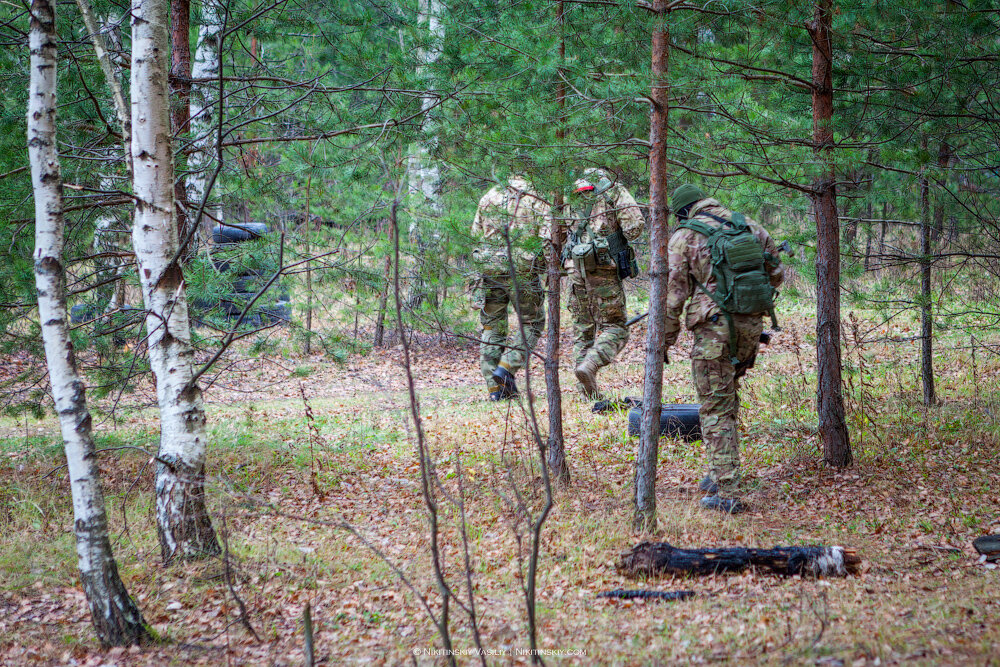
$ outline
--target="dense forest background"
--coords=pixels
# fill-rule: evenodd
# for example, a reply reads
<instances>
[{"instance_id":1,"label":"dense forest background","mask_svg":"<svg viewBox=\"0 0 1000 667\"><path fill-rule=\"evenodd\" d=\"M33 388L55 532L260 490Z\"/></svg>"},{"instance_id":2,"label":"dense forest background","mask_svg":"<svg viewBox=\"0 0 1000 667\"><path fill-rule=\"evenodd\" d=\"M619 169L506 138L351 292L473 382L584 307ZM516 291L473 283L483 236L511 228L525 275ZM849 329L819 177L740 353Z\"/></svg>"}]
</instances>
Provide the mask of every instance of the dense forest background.
<instances>
[{"instance_id":1,"label":"dense forest background","mask_svg":"<svg viewBox=\"0 0 1000 667\"><path fill-rule=\"evenodd\" d=\"M481 192L514 172L528 172L539 189L553 195L588 166L608 167L643 201L648 202L649 52L650 11L641 4L517 3L408 6L355 3L319 8L296 2L211 8L223 36L217 77L183 80L205 109L222 109L207 123L190 122L174 131L178 178L185 185L181 216L201 217L206 231L214 220L267 223L274 236L256 263L276 260L276 236L284 236L287 265L313 256L316 281L351 285L356 295L341 294L341 308L315 303L334 319L358 319L366 335L347 337L347 344L371 345L388 250L387 209L397 200L409 298L407 318L418 330L471 332L461 295L468 277L469 225ZM996 276L995 13L945 1L918 11L902 2L835 6L833 143L829 152L817 153L812 139L810 6L778 3L720 9L679 6L670 13L670 124L666 142L670 185L694 180L729 205L755 216L794 244L792 261L809 288L816 247L809 192L833 165L842 230L844 293L854 303L882 306L887 320L932 301L938 326L983 327L997 311L968 277ZM60 23L60 152L67 183L71 300L105 308L113 292L106 273L111 260L126 283L137 284L128 262L129 192L114 105L78 12L68 6ZM3 265L4 345L21 351L38 339L22 323L33 302L30 274L31 200L23 137L27 84L26 13L5 19L2 178L6 261ZM187 281L194 298L214 303L227 288L208 262L208 232L188 244ZM127 100L127 7L95 4ZM336 346L345 326L325 321L306 335ZM925 264L947 289L922 294L918 275ZM192 5L189 48L197 50L202 8ZM301 332L305 305L296 298L295 329ZM930 227L930 248L920 249L921 226Z\"/></svg>"},{"instance_id":2,"label":"dense forest background","mask_svg":"<svg viewBox=\"0 0 1000 667\"><path fill-rule=\"evenodd\" d=\"M588 636L573 647L612 651L600 661L724 659L765 662L777 652L796 660L996 659L999 608L988 600L991 570L958 561L974 535L1000 531L997 411L1000 407L1000 12L990 2L727 2L575 0L170 1L168 78L177 254L190 311L194 374L208 401L208 507L220 542L208 562L150 569L157 543L152 456L159 439L145 288L132 238L137 196L130 146L135 105L135 3L78 0L56 6L57 146L63 186L65 292L73 341L92 410L120 569L138 604L167 639L217 646L218 631L242 633L225 649L247 661L282 662L303 631L302 602L311 600L326 649L398 662L415 646L485 645L570 647L559 634ZM590 167L604 168L636 196L653 230L657 176L671 189L688 181L763 224L789 249L778 315L783 328L746 387L742 417L759 517L718 523L674 512L700 465L696 448L668 440L659 446L660 538L691 545L840 541L867 547L871 568L831 599L820 581L760 585L741 575L737 595L711 606L726 584L705 584L703 601L674 612L691 632L658 621L659 606L601 607L592 628L576 590L617 587L607 556L633 540L629 521L636 450L620 419L595 416L567 389L564 446L573 481L552 497L544 454L553 438L531 406L488 407L476 366L477 318L469 303L474 239L469 230L481 194L514 175L526 175L560 215L572 182ZM14 1L0 6L0 440L0 525L5 527L1 608L76 619L83 610L48 604L33 587L75 590L69 483L61 464L35 277L36 211L27 149L32 7ZM44 627L24 639L15 624L0 627L0 646L49 658L95 649L84 625L61 648ZM641 322L609 383L618 395L641 393L647 322ZM643 275L627 284L630 316L648 309L652 245L648 234L636 244ZM688 369L683 360L665 369L665 402L690 400ZM603 649L622 615L637 641ZM913 591L952 576L957 590L936 586L927 612ZM216 660L175 646L155 659ZM349 636L363 636L365 648L329 649ZM735 610L748 614L738 627L719 621ZM187 575L206 580L180 595ZM900 557L901 543L921 557Z\"/></svg>"}]
</instances>

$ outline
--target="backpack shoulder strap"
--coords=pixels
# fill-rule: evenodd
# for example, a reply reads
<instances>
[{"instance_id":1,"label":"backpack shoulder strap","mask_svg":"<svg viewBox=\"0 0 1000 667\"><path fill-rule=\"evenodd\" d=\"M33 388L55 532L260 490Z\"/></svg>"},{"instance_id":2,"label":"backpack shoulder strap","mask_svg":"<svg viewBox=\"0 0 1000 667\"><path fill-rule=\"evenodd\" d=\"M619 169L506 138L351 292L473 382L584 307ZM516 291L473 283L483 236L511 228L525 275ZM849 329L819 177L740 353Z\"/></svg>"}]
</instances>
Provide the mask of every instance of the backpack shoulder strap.
<instances>
[{"instance_id":1,"label":"backpack shoulder strap","mask_svg":"<svg viewBox=\"0 0 1000 667\"><path fill-rule=\"evenodd\" d=\"M693 219L687 219L679 223L679 227L689 229L708 237L712 237L718 230L710 226L703 222Z\"/></svg>"},{"instance_id":2,"label":"backpack shoulder strap","mask_svg":"<svg viewBox=\"0 0 1000 667\"><path fill-rule=\"evenodd\" d=\"M593 209L593 203L588 203L581 212L580 210L581 215L576 224L576 234L582 236L584 232L589 230L589 221L591 217Z\"/></svg>"},{"instance_id":3,"label":"backpack shoulder strap","mask_svg":"<svg viewBox=\"0 0 1000 667\"><path fill-rule=\"evenodd\" d=\"M749 227L743 214L738 212L733 212L731 219L727 219L716 215L707 211L699 211L697 215L705 215L721 223L726 226L739 231L748 231Z\"/></svg>"}]
</instances>

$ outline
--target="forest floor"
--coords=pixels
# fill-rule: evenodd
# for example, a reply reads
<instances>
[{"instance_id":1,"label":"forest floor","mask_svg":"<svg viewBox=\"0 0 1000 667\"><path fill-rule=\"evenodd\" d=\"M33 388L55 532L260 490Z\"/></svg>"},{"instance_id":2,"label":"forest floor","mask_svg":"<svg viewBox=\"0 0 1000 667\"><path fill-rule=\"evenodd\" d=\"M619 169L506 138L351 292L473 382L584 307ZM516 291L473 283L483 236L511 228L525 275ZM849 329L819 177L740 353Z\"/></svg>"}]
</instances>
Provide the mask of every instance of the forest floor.
<instances>
[{"instance_id":1,"label":"forest floor","mask_svg":"<svg viewBox=\"0 0 1000 667\"><path fill-rule=\"evenodd\" d=\"M940 349L938 367L939 406L920 406L915 345L907 328L856 321L845 333L847 408L857 465L842 471L823 467L815 425L812 320L785 316L786 328L764 349L741 394L744 474L750 512L732 517L699 510L697 483L704 473L702 445L662 439L657 494L659 531L650 537L631 529L635 440L625 435L625 414L593 414L575 391L563 339L565 437L573 483L556 491L554 507L541 531L537 612L539 646L552 664L780 663L830 665L943 664L1000 665L1000 567L979 561L971 543L979 534L1000 533L1000 362L954 341ZM96 643L76 573L71 504L55 420L0 420L0 663L16 665L303 665L302 611L310 603L318 664L443 664L442 643L427 613L441 614L400 350L395 348L333 364L319 356L235 361L206 391L210 434L209 495L215 524L230 557L163 568L158 559L149 456L124 446L155 450L158 434L150 387L146 383L97 403L104 411L117 400L115 418L96 418L101 459L120 573L163 643L144 648L102 650ZM479 663L466 609L474 602L479 635L490 665L529 662L524 591L531 522L543 500L527 402L486 403L474 347L427 347L417 350L413 366L426 441L436 468L445 577L459 599L450 605L452 643L461 664ZM841 579L783 578L759 572L679 579L627 580L613 566L620 552L649 537L683 547L825 544L855 547L864 560L861 574ZM643 329L638 327L621 361L599 379L620 395L640 395ZM694 402L689 364L680 350L665 371L666 401ZM596 594L621 587L695 591L683 602L609 601ZM547 424L542 378L536 373L538 423Z\"/></svg>"}]
</instances>

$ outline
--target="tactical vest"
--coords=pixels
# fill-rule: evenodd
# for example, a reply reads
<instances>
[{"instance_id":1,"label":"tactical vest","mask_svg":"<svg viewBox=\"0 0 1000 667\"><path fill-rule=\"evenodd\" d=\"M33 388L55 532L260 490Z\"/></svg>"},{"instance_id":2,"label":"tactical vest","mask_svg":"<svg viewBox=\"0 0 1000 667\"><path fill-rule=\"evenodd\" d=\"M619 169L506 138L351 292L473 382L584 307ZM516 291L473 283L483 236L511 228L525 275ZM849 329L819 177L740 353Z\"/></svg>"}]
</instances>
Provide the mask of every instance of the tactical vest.
<instances>
[{"instance_id":1,"label":"tactical vest","mask_svg":"<svg viewBox=\"0 0 1000 667\"><path fill-rule=\"evenodd\" d=\"M638 276L639 272L635 253L621 229L614 212L613 202L605 198L614 231L604 236L598 236L589 230L588 224L595 203L591 203L584 209L583 214L572 232L564 249L564 259L572 259L581 273L595 270L598 264L608 265L608 262L601 261L601 257L607 257L616 268L620 279ZM589 235L590 241L582 240Z\"/></svg>"}]
</instances>

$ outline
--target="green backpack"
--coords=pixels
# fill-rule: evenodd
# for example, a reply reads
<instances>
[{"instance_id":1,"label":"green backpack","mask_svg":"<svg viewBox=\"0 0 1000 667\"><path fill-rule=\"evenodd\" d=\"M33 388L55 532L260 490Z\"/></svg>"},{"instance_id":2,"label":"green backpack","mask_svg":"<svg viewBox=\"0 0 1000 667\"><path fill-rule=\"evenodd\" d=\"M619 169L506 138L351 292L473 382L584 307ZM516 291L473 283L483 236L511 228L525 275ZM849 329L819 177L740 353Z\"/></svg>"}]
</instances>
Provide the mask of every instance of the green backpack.
<instances>
[{"instance_id":1,"label":"green backpack","mask_svg":"<svg viewBox=\"0 0 1000 667\"><path fill-rule=\"evenodd\" d=\"M706 243L711 253L712 269L716 284L716 292L711 292L699 281L695 280L698 288L713 300L728 320L730 332L730 351L733 363L737 363L737 347L733 314L749 315L765 313L770 316L773 329L779 329L774 312L774 298L776 291L771 285L765 262L777 263L775 257L764 251L741 213L734 213L730 221L702 210L698 215L706 215L723 224L717 228L694 219L683 220L679 226L699 233L707 237Z\"/></svg>"}]
</instances>

